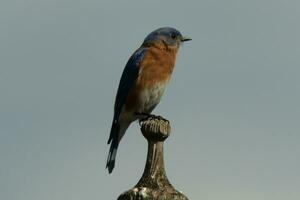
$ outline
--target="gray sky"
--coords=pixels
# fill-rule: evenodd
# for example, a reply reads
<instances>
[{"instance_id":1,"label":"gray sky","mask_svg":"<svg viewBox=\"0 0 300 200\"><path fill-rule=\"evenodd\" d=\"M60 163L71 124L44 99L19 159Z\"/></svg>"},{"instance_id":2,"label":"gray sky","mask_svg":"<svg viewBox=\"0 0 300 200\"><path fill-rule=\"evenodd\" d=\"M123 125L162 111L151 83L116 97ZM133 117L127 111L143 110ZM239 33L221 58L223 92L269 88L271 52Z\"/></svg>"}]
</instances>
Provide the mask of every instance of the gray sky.
<instances>
[{"instance_id":1,"label":"gray sky","mask_svg":"<svg viewBox=\"0 0 300 200\"><path fill-rule=\"evenodd\" d=\"M112 1L90 0L81 1L61 0L1 0L0 9L0 200L53 200L116 199L118 195L135 185L142 174L146 153L146 142L140 133L137 124L131 126L120 146L115 170L110 176L105 169L105 165L108 148L106 144L112 119L114 99L121 73L129 57L150 31L162 26L172 26L178 28L184 35L192 37L192 41L181 47L172 80L161 103L154 112L164 116L171 121L173 131L165 145L165 161L168 176L175 187L185 193L191 199L224 200L267 200L300 200L300 135L300 78L300 25L300 0L263 0L241 1L233 0L173 1Z\"/></svg>"}]
</instances>

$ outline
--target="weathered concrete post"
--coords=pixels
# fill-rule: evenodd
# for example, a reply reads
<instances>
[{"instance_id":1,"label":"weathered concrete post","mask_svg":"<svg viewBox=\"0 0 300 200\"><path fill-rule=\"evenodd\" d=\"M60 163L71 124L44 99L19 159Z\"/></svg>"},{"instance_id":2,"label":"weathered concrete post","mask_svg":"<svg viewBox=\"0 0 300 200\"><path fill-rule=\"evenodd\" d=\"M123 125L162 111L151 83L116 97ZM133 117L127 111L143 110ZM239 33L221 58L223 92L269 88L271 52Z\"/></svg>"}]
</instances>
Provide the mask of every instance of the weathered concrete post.
<instances>
[{"instance_id":1,"label":"weathered concrete post","mask_svg":"<svg viewBox=\"0 0 300 200\"><path fill-rule=\"evenodd\" d=\"M146 120L140 122L141 127L141 131L144 136L148 142L148 151L145 169L143 174L141 178L135 187L125 192L119 196L118 200L188 200L187 197L175 189L170 183L166 175L164 166L163 151L163 143L165 139L169 136L171 129L170 125L168 121L159 117L151 117Z\"/></svg>"}]
</instances>

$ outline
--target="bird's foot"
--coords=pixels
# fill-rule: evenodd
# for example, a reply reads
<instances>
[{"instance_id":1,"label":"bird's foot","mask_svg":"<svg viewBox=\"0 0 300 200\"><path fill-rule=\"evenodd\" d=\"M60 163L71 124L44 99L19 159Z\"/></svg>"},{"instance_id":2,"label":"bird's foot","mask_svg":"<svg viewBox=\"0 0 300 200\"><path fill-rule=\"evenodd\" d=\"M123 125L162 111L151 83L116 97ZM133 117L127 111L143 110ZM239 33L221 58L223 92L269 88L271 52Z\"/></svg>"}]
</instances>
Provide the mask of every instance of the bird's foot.
<instances>
[{"instance_id":1,"label":"bird's foot","mask_svg":"<svg viewBox=\"0 0 300 200\"><path fill-rule=\"evenodd\" d=\"M140 126L142 122L148 120L152 118L153 119L155 119L162 120L169 123L169 121L161 116L160 115L156 115L148 113L135 113L139 116L141 116L141 119L140 117L139 122Z\"/></svg>"}]
</instances>

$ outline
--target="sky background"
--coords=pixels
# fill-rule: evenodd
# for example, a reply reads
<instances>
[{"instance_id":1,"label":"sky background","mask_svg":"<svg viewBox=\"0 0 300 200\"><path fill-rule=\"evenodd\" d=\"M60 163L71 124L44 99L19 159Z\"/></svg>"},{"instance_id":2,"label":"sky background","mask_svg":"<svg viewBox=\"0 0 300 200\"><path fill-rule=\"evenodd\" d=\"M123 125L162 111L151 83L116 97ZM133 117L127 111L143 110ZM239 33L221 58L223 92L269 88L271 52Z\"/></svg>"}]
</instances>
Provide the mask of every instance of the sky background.
<instances>
[{"instance_id":1,"label":"sky background","mask_svg":"<svg viewBox=\"0 0 300 200\"><path fill-rule=\"evenodd\" d=\"M49 0L0 0L0 200L49 200L116 199L121 193L135 185L142 174L146 157L146 143L136 122L130 127L120 145L115 169L110 176L104 168L109 146L106 145L112 120L114 99L122 71L130 55L141 43L147 34L157 28L164 26L176 27L184 35L192 37L192 41L183 45L180 50L172 80L161 103L153 112L171 120L172 134L165 143L165 161L167 173L172 184L187 195L190 199L223 200L300 200L300 77L300 0L235 0L153 1Z\"/></svg>"}]
</instances>

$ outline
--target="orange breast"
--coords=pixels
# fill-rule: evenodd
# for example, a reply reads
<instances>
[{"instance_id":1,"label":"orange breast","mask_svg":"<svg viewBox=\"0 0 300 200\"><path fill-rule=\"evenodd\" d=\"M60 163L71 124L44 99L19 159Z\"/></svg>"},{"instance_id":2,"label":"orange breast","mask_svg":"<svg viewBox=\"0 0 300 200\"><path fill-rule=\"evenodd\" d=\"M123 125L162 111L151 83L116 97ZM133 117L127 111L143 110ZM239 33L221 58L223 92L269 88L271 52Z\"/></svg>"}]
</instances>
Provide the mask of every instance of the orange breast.
<instances>
[{"instance_id":1,"label":"orange breast","mask_svg":"<svg viewBox=\"0 0 300 200\"><path fill-rule=\"evenodd\" d=\"M140 64L140 73L138 78L134 86L130 91L127 98L125 110L136 110L140 106L142 106L143 102L140 98L142 91L157 84L164 84L168 82L174 67L176 58L176 49L166 49L155 47L149 47L144 57Z\"/></svg>"}]
</instances>

